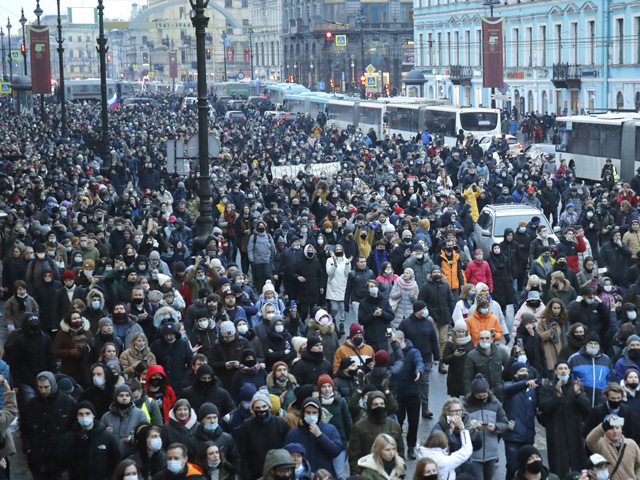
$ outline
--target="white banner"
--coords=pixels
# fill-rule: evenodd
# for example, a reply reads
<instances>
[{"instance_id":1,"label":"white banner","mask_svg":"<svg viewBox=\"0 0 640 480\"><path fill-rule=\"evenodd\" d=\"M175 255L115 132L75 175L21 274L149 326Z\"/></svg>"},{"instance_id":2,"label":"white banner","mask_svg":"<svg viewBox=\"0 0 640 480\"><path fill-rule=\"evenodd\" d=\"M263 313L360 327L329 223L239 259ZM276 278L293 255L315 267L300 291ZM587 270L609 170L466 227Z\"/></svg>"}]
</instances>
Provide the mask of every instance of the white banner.
<instances>
[{"instance_id":1,"label":"white banner","mask_svg":"<svg viewBox=\"0 0 640 480\"><path fill-rule=\"evenodd\" d=\"M332 163L314 164L307 165L305 164L295 165L273 166L271 167L271 171L273 178L281 179L286 175L290 178L295 178L300 171L304 172L308 166L310 168L312 175L319 176L321 172L325 172L328 175L336 175L340 170L341 166L341 162L330 162Z\"/></svg>"}]
</instances>

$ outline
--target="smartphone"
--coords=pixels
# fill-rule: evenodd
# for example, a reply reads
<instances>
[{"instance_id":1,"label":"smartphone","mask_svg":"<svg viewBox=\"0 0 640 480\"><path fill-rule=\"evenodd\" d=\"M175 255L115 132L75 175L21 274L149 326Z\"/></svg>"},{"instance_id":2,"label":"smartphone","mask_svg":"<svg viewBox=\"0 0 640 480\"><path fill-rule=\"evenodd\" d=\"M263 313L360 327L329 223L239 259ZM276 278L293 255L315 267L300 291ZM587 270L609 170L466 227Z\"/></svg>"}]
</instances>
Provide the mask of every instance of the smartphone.
<instances>
[{"instance_id":1,"label":"smartphone","mask_svg":"<svg viewBox=\"0 0 640 480\"><path fill-rule=\"evenodd\" d=\"M292 300L290 304L290 309L292 310L296 308L296 301L294 300Z\"/></svg>"},{"instance_id":2,"label":"smartphone","mask_svg":"<svg viewBox=\"0 0 640 480\"><path fill-rule=\"evenodd\" d=\"M624 421L625 419L621 417L616 417L618 418L612 418L609 420L609 424L612 426L620 426L620 427L624 426Z\"/></svg>"},{"instance_id":3,"label":"smartphone","mask_svg":"<svg viewBox=\"0 0 640 480\"><path fill-rule=\"evenodd\" d=\"M391 337L393 331L391 327L388 327L386 330L386 335L387 337Z\"/></svg>"},{"instance_id":4,"label":"smartphone","mask_svg":"<svg viewBox=\"0 0 640 480\"><path fill-rule=\"evenodd\" d=\"M607 268L605 267L601 268L598 268L598 274L603 274L607 272Z\"/></svg>"},{"instance_id":5,"label":"smartphone","mask_svg":"<svg viewBox=\"0 0 640 480\"><path fill-rule=\"evenodd\" d=\"M459 352L463 352L465 351L464 347L458 347L456 350Z\"/></svg>"}]
</instances>

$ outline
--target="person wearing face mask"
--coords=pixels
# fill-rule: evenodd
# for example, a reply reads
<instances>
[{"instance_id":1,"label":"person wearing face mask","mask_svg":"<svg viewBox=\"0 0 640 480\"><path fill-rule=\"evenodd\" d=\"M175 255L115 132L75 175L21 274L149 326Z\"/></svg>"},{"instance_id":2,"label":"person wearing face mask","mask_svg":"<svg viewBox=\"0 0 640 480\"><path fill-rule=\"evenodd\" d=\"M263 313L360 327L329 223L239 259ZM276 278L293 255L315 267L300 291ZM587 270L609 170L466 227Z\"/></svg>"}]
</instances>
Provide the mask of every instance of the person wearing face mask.
<instances>
[{"instance_id":1,"label":"person wearing face mask","mask_svg":"<svg viewBox=\"0 0 640 480\"><path fill-rule=\"evenodd\" d=\"M501 403L490 389L489 383L482 374L478 372L469 386L468 393L464 400L463 405L470 417L469 426L471 432L479 431L482 442L482 447L474 451L471 457L471 462L474 479L479 480L489 480L494 477L495 465L498 458L498 435L504 434L508 429L508 419Z\"/></svg>"},{"instance_id":2,"label":"person wearing face mask","mask_svg":"<svg viewBox=\"0 0 640 480\"><path fill-rule=\"evenodd\" d=\"M536 324L540 320L545 309L545 305L541 300L541 296L539 292L534 290L528 292L526 301L521 306L516 313L511 333L514 338L517 334L518 330L524 314L530 314L534 316L536 320Z\"/></svg>"},{"instance_id":3,"label":"person wearing face mask","mask_svg":"<svg viewBox=\"0 0 640 480\"><path fill-rule=\"evenodd\" d=\"M290 427L285 420L270 413L272 405L268 391L265 387L257 391L253 396L250 403L250 407L253 417L246 420L239 429L236 438L236 442L239 448L240 458L252 460L242 462L241 470L243 479L256 480L262 476L271 480L272 476L268 476L273 468L279 464L278 455L274 458L274 452L281 452L280 457L291 470L284 480L293 480L294 463L286 450L273 450L283 448L286 443L285 439Z\"/></svg>"},{"instance_id":4,"label":"person wearing face mask","mask_svg":"<svg viewBox=\"0 0 640 480\"><path fill-rule=\"evenodd\" d=\"M297 478L295 470L296 470L296 464L288 450L284 448L270 450L265 457L263 470L260 472L262 480L294 480Z\"/></svg>"},{"instance_id":5,"label":"person wearing face mask","mask_svg":"<svg viewBox=\"0 0 640 480\"><path fill-rule=\"evenodd\" d=\"M256 223L256 229L247 242L247 250L249 261L252 267L254 288L261 290L266 280L272 277L272 273L270 259L275 253L276 249L274 241L272 237L266 230L266 223L260 221Z\"/></svg>"},{"instance_id":6,"label":"person wearing face mask","mask_svg":"<svg viewBox=\"0 0 640 480\"><path fill-rule=\"evenodd\" d=\"M22 323L26 312L31 312L39 316L40 309L36 299L27 293L27 284L22 280L17 280L13 286L14 294L5 302L3 319L5 328L7 329L9 334L22 327ZM6 331L4 337L6 342Z\"/></svg>"},{"instance_id":7,"label":"person wearing face mask","mask_svg":"<svg viewBox=\"0 0 640 480\"><path fill-rule=\"evenodd\" d=\"M309 463L312 470L325 469L335 476L336 474L332 460L337 457L344 451L340 435L337 428L332 423L325 423L322 419L322 404L318 398L309 397L302 402L302 417L298 425L287 433L285 440L285 444L300 443L307 451L306 459Z\"/></svg>"},{"instance_id":8,"label":"person wearing face mask","mask_svg":"<svg viewBox=\"0 0 640 480\"><path fill-rule=\"evenodd\" d=\"M509 364L509 354L506 349L500 348L492 341L492 333L487 330L479 331L478 338L478 344L475 349L468 353L464 368L463 382L465 394L471 393L472 383L477 374L482 373L484 382L487 382L498 399L502 398L502 393L504 381L502 377L502 371L508 368Z\"/></svg>"},{"instance_id":9,"label":"person wearing face mask","mask_svg":"<svg viewBox=\"0 0 640 480\"><path fill-rule=\"evenodd\" d=\"M95 288L89 291L85 301L87 308L83 313L83 316L90 322L91 331L96 331L100 319L107 316L107 311L105 307L105 303L104 294L99 289Z\"/></svg>"},{"instance_id":10,"label":"person wearing face mask","mask_svg":"<svg viewBox=\"0 0 640 480\"><path fill-rule=\"evenodd\" d=\"M122 457L126 457L134 453L135 447L135 440L132 433L138 425L149 423L145 413L132 402L131 388L127 385L121 385L114 390L114 401L110 406L108 411L102 416L101 421L113 435L117 438Z\"/></svg>"},{"instance_id":11,"label":"person wearing face mask","mask_svg":"<svg viewBox=\"0 0 640 480\"><path fill-rule=\"evenodd\" d=\"M504 410L510 421L515 421L515 426L504 434L507 474L506 478L511 478L518 468L517 455L519 449L525 445L533 445L535 438L535 418L537 406L537 400L536 393L539 386L537 379L531 377L527 364L516 361L511 366L511 380L506 382L504 386Z\"/></svg>"},{"instance_id":12,"label":"person wearing face mask","mask_svg":"<svg viewBox=\"0 0 640 480\"><path fill-rule=\"evenodd\" d=\"M212 351L218 338L218 332L214 321L210 317L210 312L201 309L201 313L197 317L193 330L188 335L189 340L194 347L200 346L199 353L204 355L208 358L212 358Z\"/></svg>"},{"instance_id":13,"label":"person wearing face mask","mask_svg":"<svg viewBox=\"0 0 640 480\"><path fill-rule=\"evenodd\" d=\"M202 404L198 411L198 419L200 423L197 428L188 447L190 452L197 452L202 446L213 442L218 448L220 453L224 455L226 462L226 466L230 473L239 472L241 462L235 440L229 433L224 432L219 423L220 417L218 408L213 403L207 402Z\"/></svg>"},{"instance_id":14,"label":"person wearing face mask","mask_svg":"<svg viewBox=\"0 0 640 480\"><path fill-rule=\"evenodd\" d=\"M187 387L179 394L179 398L186 399L194 409L199 409L202 404L208 402L212 403L219 407L221 414L225 415L234 409L234 404L228 391L221 387L218 379L214 376L211 366L204 364L197 369L192 386Z\"/></svg>"},{"instance_id":15,"label":"person wearing face mask","mask_svg":"<svg viewBox=\"0 0 640 480\"><path fill-rule=\"evenodd\" d=\"M269 326L264 339L262 346L265 353L266 364L267 368L271 368L277 362L282 361L289 363L295 358L296 354L291 342L292 338L291 334L286 330L284 318L280 315L272 314L274 315L267 314L267 318L266 322Z\"/></svg>"},{"instance_id":16,"label":"person wearing face mask","mask_svg":"<svg viewBox=\"0 0 640 480\"><path fill-rule=\"evenodd\" d=\"M60 372L70 376L77 382L84 382L83 367L87 362L89 351L89 345L93 336L90 330L89 322L76 312L70 312L60 324L60 329L57 333L54 342L54 350L56 357L62 359Z\"/></svg>"},{"instance_id":17,"label":"person wearing face mask","mask_svg":"<svg viewBox=\"0 0 640 480\"><path fill-rule=\"evenodd\" d=\"M602 300L597 296L595 291L590 287L585 287L580 291L580 295L572 302L567 307L571 325L581 321L588 329L590 333L597 333L601 339L605 339L605 350L608 346L608 340L610 337L609 329L611 321L610 310Z\"/></svg>"},{"instance_id":18,"label":"person wearing face mask","mask_svg":"<svg viewBox=\"0 0 640 480\"><path fill-rule=\"evenodd\" d=\"M492 341L498 342L502 337L504 332L500 323L497 317L490 308L490 304L488 295L482 294L476 297L475 309L469 311L469 315L466 320L467 328L475 345L478 345L480 332L485 331L491 331L494 333Z\"/></svg>"},{"instance_id":19,"label":"person wearing face mask","mask_svg":"<svg viewBox=\"0 0 640 480\"><path fill-rule=\"evenodd\" d=\"M377 436L382 433L389 435L395 440L397 447L397 453L400 457L404 457L405 450L401 427L396 421L388 417L386 398L382 392L375 390L369 393L366 403L367 409L367 413L365 417L354 425L352 429L348 449L349 464L351 476L361 474L363 469L358 463L359 459L370 453L373 445Z\"/></svg>"},{"instance_id":20,"label":"person wearing face mask","mask_svg":"<svg viewBox=\"0 0 640 480\"><path fill-rule=\"evenodd\" d=\"M166 465L166 453L161 436L161 427L153 425L143 424L136 428L135 433L136 453L129 457L129 460L134 462L140 468L142 475L138 480L146 479L155 475L164 469Z\"/></svg>"},{"instance_id":21,"label":"person wearing face mask","mask_svg":"<svg viewBox=\"0 0 640 480\"><path fill-rule=\"evenodd\" d=\"M159 334L159 338L154 341L151 346L151 351L154 354L159 365L163 366L172 387L179 392L182 386L184 377L190 369L190 363L193 353L188 341L182 338L179 330L175 323L171 322L167 322L160 327Z\"/></svg>"},{"instance_id":22,"label":"person wearing face mask","mask_svg":"<svg viewBox=\"0 0 640 480\"><path fill-rule=\"evenodd\" d=\"M257 389L266 385L267 374L263 364L258 363L255 354L252 350L248 349L242 352L240 363L234 375L232 384L231 393L232 399L236 402L238 401L241 388L245 383L253 383Z\"/></svg>"},{"instance_id":23,"label":"person wearing face mask","mask_svg":"<svg viewBox=\"0 0 640 480\"><path fill-rule=\"evenodd\" d=\"M315 306L319 304L325 292L325 288L327 283L327 276L312 244L304 246L304 254L294 267L294 274L299 282L298 295L298 310L302 321L306 321L308 314L312 311Z\"/></svg>"},{"instance_id":24,"label":"person wearing face mask","mask_svg":"<svg viewBox=\"0 0 640 480\"><path fill-rule=\"evenodd\" d=\"M64 287L58 290L55 295L51 300L53 309L58 324L67 315L71 308L71 302L74 300L81 300L84 302L87 296L89 290L81 287L76 284L76 276L73 270L66 270L62 275L62 282ZM58 326L57 325L53 328L57 330Z\"/></svg>"},{"instance_id":25,"label":"person wearing face mask","mask_svg":"<svg viewBox=\"0 0 640 480\"><path fill-rule=\"evenodd\" d=\"M613 366L608 356L602 352L600 337L596 332L589 331L585 339L585 345L579 352L572 355L568 361L574 379L579 379L583 386L590 400L591 407L605 402L602 393L607 384L614 374Z\"/></svg>"},{"instance_id":26,"label":"person wearing face mask","mask_svg":"<svg viewBox=\"0 0 640 480\"><path fill-rule=\"evenodd\" d=\"M304 239L294 235L290 237L290 246L284 249L279 256L276 256L273 269L274 279L277 283L281 282L285 292L287 292L289 299L297 301L298 297L298 280L295 278L294 271L296 263L303 257L304 253L302 248L305 243ZM301 227L305 232L308 228L306 225Z\"/></svg>"},{"instance_id":27,"label":"person wearing face mask","mask_svg":"<svg viewBox=\"0 0 640 480\"><path fill-rule=\"evenodd\" d=\"M626 349L622 352L622 356L617 361L615 365L615 373L618 381L622 381L627 370L634 369L640 372L640 336L633 334L628 337L626 341Z\"/></svg>"},{"instance_id":28,"label":"person wearing face mask","mask_svg":"<svg viewBox=\"0 0 640 480\"><path fill-rule=\"evenodd\" d=\"M148 366L157 364L156 363L155 355L151 352L146 335L142 332L136 332L131 338L130 347L122 352L119 357L125 374L128 379L134 378L137 367L142 363Z\"/></svg>"},{"instance_id":29,"label":"person wearing face mask","mask_svg":"<svg viewBox=\"0 0 640 480\"><path fill-rule=\"evenodd\" d=\"M25 280L30 291L34 291L43 284L43 280L42 275L44 271L49 271L53 272L54 277L57 281L61 279L61 272L54 259L48 256L46 247L42 244L38 244L34 247L35 253L35 258L29 262L26 273Z\"/></svg>"},{"instance_id":30,"label":"person wearing face mask","mask_svg":"<svg viewBox=\"0 0 640 480\"><path fill-rule=\"evenodd\" d=\"M270 394L278 396L280 400L281 408L287 410L290 404L296 400L295 389L298 388L298 383L294 376L289 373L289 368L286 363L282 361L278 361L273 366L271 372L267 377L266 382ZM244 386L243 385L238 396L241 397Z\"/></svg>"},{"instance_id":31,"label":"person wearing face mask","mask_svg":"<svg viewBox=\"0 0 640 480\"><path fill-rule=\"evenodd\" d=\"M480 283L486 283L489 287L490 291L493 291L493 281L491 273L491 269L488 262L484 260L483 250L477 249L474 252L474 260L469 263L465 271L465 275L467 282L475 284Z\"/></svg>"},{"instance_id":32,"label":"person wearing face mask","mask_svg":"<svg viewBox=\"0 0 640 480\"><path fill-rule=\"evenodd\" d=\"M156 480L172 480L188 478L190 480L206 480L206 476L202 475L202 470L196 465L188 461L189 456L189 451L187 447L184 443L176 442L171 444L167 447L166 458L166 467L153 477Z\"/></svg>"},{"instance_id":33,"label":"person wearing face mask","mask_svg":"<svg viewBox=\"0 0 640 480\"><path fill-rule=\"evenodd\" d=\"M434 264L430 257L421 243L416 243L411 250L411 255L403 262L402 267L403 269L412 268L414 272L416 281L419 286L422 286L428 279L432 268Z\"/></svg>"},{"instance_id":34,"label":"person wearing face mask","mask_svg":"<svg viewBox=\"0 0 640 480\"><path fill-rule=\"evenodd\" d=\"M549 372L541 336L536 329L537 322L534 316L526 312L522 317L522 321L517 330L511 357L515 361L520 361L529 365L529 374L531 378L546 379L549 377ZM508 375L505 379L509 379Z\"/></svg>"},{"instance_id":35,"label":"person wearing face mask","mask_svg":"<svg viewBox=\"0 0 640 480\"><path fill-rule=\"evenodd\" d=\"M603 475L598 476L597 478L605 478L613 480L621 480L631 478L637 478L640 474L640 450L636 442L623 434L623 427L627 422L620 417L614 414L610 414L588 434L586 441L587 448L595 454L599 454L610 464L607 476ZM598 458L595 462L602 463Z\"/></svg>"},{"instance_id":36,"label":"person wearing face mask","mask_svg":"<svg viewBox=\"0 0 640 480\"><path fill-rule=\"evenodd\" d=\"M92 403L82 400L77 406L74 418L78 422L73 431L67 433L61 443L58 454L62 462L69 470L69 480L80 480L88 477L101 480L110 480L121 458L118 440L97 417L98 412Z\"/></svg>"},{"instance_id":37,"label":"person wearing face mask","mask_svg":"<svg viewBox=\"0 0 640 480\"><path fill-rule=\"evenodd\" d=\"M326 359L324 354L322 340L316 336L308 338L305 350L301 350L300 359L292 365L292 373L300 385L311 384L316 384L319 377L323 374L329 374L331 371L331 363Z\"/></svg>"},{"instance_id":38,"label":"person wearing face mask","mask_svg":"<svg viewBox=\"0 0 640 480\"><path fill-rule=\"evenodd\" d=\"M609 415L615 415L620 418L624 418L624 425L622 425L622 433L628 438L636 438L640 435L634 431L633 427L635 423L633 419L635 415L630 406L623 402L624 393L624 389L620 384L613 382L609 382L602 393L605 402L597 405L591 409L585 422L582 432L584 438Z\"/></svg>"},{"instance_id":39,"label":"person wearing face mask","mask_svg":"<svg viewBox=\"0 0 640 480\"><path fill-rule=\"evenodd\" d=\"M389 350L389 346L386 334L387 328L389 327L395 316L387 300L382 297L379 292L379 283L374 280L370 280L367 285L369 294L360 304L358 311L358 322L365 327L365 338L367 342L375 351L380 350Z\"/></svg>"},{"instance_id":40,"label":"person wearing face mask","mask_svg":"<svg viewBox=\"0 0 640 480\"><path fill-rule=\"evenodd\" d=\"M351 358L356 366L364 372L368 371L368 365L373 359L375 352L373 348L365 342L363 327L357 323L353 323L350 327L348 336L344 340L343 345L338 348L334 357L333 366L333 373L337 373L344 358Z\"/></svg>"},{"instance_id":41,"label":"person wearing face mask","mask_svg":"<svg viewBox=\"0 0 640 480\"><path fill-rule=\"evenodd\" d=\"M516 460L517 472L515 472L514 480L559 480L559 476L553 473L551 473L547 467L543 465L539 451L531 445L525 445L517 452Z\"/></svg>"}]
</instances>

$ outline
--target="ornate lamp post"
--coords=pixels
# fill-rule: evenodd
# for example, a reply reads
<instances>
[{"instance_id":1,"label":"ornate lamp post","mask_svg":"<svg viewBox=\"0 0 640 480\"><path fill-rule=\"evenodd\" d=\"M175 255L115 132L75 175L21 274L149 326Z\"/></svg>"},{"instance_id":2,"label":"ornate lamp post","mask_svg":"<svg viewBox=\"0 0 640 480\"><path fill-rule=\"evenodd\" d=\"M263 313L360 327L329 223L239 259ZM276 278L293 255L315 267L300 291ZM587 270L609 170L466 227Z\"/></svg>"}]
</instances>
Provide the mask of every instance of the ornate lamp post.
<instances>
[{"instance_id":1,"label":"ornate lamp post","mask_svg":"<svg viewBox=\"0 0 640 480\"><path fill-rule=\"evenodd\" d=\"M107 79L106 66L106 53L108 49L106 46L107 40L104 34L104 9L103 0L98 0L98 5L99 35L97 41L98 45L96 48L99 54L100 60L100 70L101 110L102 134L101 157L103 161L102 168L107 169L111 167L109 128L107 96L107 87L106 83Z\"/></svg>"},{"instance_id":2,"label":"ornate lamp post","mask_svg":"<svg viewBox=\"0 0 640 480\"><path fill-rule=\"evenodd\" d=\"M224 77L223 81L227 83L227 59L226 40L227 38L226 31L223 31L221 37L223 41L223 47L224 67Z\"/></svg>"},{"instance_id":3,"label":"ornate lamp post","mask_svg":"<svg viewBox=\"0 0 640 480\"><path fill-rule=\"evenodd\" d=\"M40 26L40 17L42 16L43 12L43 11L40 6L40 0L37 0L37 6L34 12L37 18L37 25ZM44 110L44 97L42 93L40 96L40 111L41 119L45 120L44 119L45 117Z\"/></svg>"},{"instance_id":4,"label":"ornate lamp post","mask_svg":"<svg viewBox=\"0 0 640 480\"><path fill-rule=\"evenodd\" d=\"M27 62L26 45L25 26L27 22L27 20L24 15L24 9L22 9L21 16L20 20L19 21L22 26L22 35L23 39L22 46L22 52L24 67L24 75L27 76Z\"/></svg>"},{"instance_id":5,"label":"ornate lamp post","mask_svg":"<svg viewBox=\"0 0 640 480\"><path fill-rule=\"evenodd\" d=\"M58 46L57 50L59 55L59 66L60 74L59 89L60 95L61 117L61 134L62 138L67 138L66 101L64 79L63 53L64 51L63 44L64 40L62 36L61 11L60 0L57 0L57 21L58 39L57 37Z\"/></svg>"},{"instance_id":6,"label":"ornate lamp post","mask_svg":"<svg viewBox=\"0 0 640 480\"><path fill-rule=\"evenodd\" d=\"M211 189L209 169L208 134L208 109L206 75L205 31L209 21L205 13L209 0L189 0L194 15L190 18L195 29L196 36L197 80L198 127L199 165L199 185L198 194L200 201L200 214L198 219L199 235L196 239L197 249L204 248L207 237L211 234L213 227L211 196Z\"/></svg>"},{"instance_id":7,"label":"ornate lamp post","mask_svg":"<svg viewBox=\"0 0 640 480\"><path fill-rule=\"evenodd\" d=\"M6 55L4 43L4 37L5 35L3 30L1 26L0 28L0 36L2 55L2 77L3 81L6 81L6 61L5 63L6 58L5 55Z\"/></svg>"},{"instance_id":8,"label":"ornate lamp post","mask_svg":"<svg viewBox=\"0 0 640 480\"><path fill-rule=\"evenodd\" d=\"M8 16L8 22L6 26L6 27L8 31L8 35L9 61L10 81L12 84L13 80L12 64L11 51L11 30L12 26Z\"/></svg>"}]
</instances>

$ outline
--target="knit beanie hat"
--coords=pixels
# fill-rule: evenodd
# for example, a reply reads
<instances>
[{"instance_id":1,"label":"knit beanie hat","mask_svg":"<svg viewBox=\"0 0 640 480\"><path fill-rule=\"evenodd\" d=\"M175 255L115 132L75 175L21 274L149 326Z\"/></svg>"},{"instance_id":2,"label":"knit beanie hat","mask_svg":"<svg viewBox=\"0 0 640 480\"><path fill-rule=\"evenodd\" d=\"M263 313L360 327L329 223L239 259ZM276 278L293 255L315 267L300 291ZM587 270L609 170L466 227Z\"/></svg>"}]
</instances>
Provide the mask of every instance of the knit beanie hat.
<instances>
[{"instance_id":1,"label":"knit beanie hat","mask_svg":"<svg viewBox=\"0 0 640 480\"><path fill-rule=\"evenodd\" d=\"M272 403L270 397L270 395L266 387L261 387L253 396L251 400L251 407L253 407L254 403L258 401L262 401L266 403L270 410L272 407Z\"/></svg>"},{"instance_id":2,"label":"knit beanie hat","mask_svg":"<svg viewBox=\"0 0 640 480\"><path fill-rule=\"evenodd\" d=\"M418 300L413 305L413 313L416 313L426 308L426 305L424 301Z\"/></svg>"},{"instance_id":3,"label":"knit beanie hat","mask_svg":"<svg viewBox=\"0 0 640 480\"><path fill-rule=\"evenodd\" d=\"M529 367L525 363L517 361L512 363L511 370L512 375L515 375L520 369L524 368L528 368Z\"/></svg>"},{"instance_id":4,"label":"knit beanie hat","mask_svg":"<svg viewBox=\"0 0 640 480\"><path fill-rule=\"evenodd\" d=\"M528 460L531 456L536 455L540 456L540 453L538 449L531 445L523 445L519 450L517 455L518 463L521 468L524 468Z\"/></svg>"},{"instance_id":5,"label":"knit beanie hat","mask_svg":"<svg viewBox=\"0 0 640 480\"><path fill-rule=\"evenodd\" d=\"M364 332L363 328L360 324L356 323L354 323L350 326L349 333L349 338L351 338L355 336L355 335L359 333L364 334Z\"/></svg>"},{"instance_id":6,"label":"knit beanie hat","mask_svg":"<svg viewBox=\"0 0 640 480\"><path fill-rule=\"evenodd\" d=\"M201 406L198 411L198 421L202 422L205 417L211 414L215 414L215 415L219 416L219 412L218 408L215 404L208 402L204 402Z\"/></svg>"},{"instance_id":7,"label":"knit beanie hat","mask_svg":"<svg viewBox=\"0 0 640 480\"><path fill-rule=\"evenodd\" d=\"M475 377L471 384L471 393L474 394L480 393L484 393L488 391L490 387L487 381L481 373L478 373Z\"/></svg>"},{"instance_id":8,"label":"knit beanie hat","mask_svg":"<svg viewBox=\"0 0 640 480\"><path fill-rule=\"evenodd\" d=\"M467 325L465 320L461 319L459 320L457 320L454 325L454 331L467 331Z\"/></svg>"},{"instance_id":9,"label":"knit beanie hat","mask_svg":"<svg viewBox=\"0 0 640 480\"><path fill-rule=\"evenodd\" d=\"M377 352L376 352L374 356L375 364L381 366L387 366L389 363L389 354L385 350L381 350Z\"/></svg>"},{"instance_id":10,"label":"knit beanie hat","mask_svg":"<svg viewBox=\"0 0 640 480\"><path fill-rule=\"evenodd\" d=\"M317 383L317 387L319 391L323 385L328 383L332 385L332 387L336 387L335 386L334 382L328 374L321 374L319 378Z\"/></svg>"},{"instance_id":11,"label":"knit beanie hat","mask_svg":"<svg viewBox=\"0 0 640 480\"><path fill-rule=\"evenodd\" d=\"M272 373L275 378L276 370L281 366L286 366L288 371L288 366L285 362L281 361L275 362L272 368Z\"/></svg>"}]
</instances>

